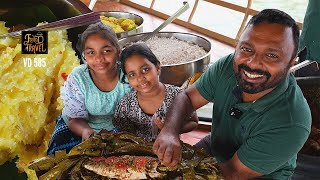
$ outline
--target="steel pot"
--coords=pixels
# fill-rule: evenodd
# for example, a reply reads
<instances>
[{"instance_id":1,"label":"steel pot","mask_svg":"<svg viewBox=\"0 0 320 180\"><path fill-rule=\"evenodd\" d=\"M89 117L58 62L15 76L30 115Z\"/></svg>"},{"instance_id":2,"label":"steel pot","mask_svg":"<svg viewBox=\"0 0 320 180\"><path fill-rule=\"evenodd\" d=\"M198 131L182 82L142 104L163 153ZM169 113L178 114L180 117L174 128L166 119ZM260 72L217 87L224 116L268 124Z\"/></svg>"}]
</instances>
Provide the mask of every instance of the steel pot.
<instances>
[{"instance_id":1,"label":"steel pot","mask_svg":"<svg viewBox=\"0 0 320 180\"><path fill-rule=\"evenodd\" d=\"M177 86L181 86L187 79L191 77L198 72L203 72L207 67L210 62L211 42L207 38L194 34L190 33L174 32L161 32L154 35L160 37L165 37L169 38L174 37L180 40L187 41L194 43L203 48L207 53L203 56L188 62L180 63L169 65L162 65L161 68L160 81L164 83L172 84ZM133 35L120 39L119 43L121 47L125 47L127 45L138 41L142 38L150 33L142 33Z\"/></svg>"},{"instance_id":2,"label":"steel pot","mask_svg":"<svg viewBox=\"0 0 320 180\"><path fill-rule=\"evenodd\" d=\"M130 31L120 32L122 33L117 33L117 37L120 39L125 37L129 35L137 34L138 33L142 33L143 31L143 23L144 21L142 17L136 14L127 12L109 11L105 11L107 12L100 12L100 14L107 17L124 18L131 19L135 21L135 22L138 26Z\"/></svg>"}]
</instances>

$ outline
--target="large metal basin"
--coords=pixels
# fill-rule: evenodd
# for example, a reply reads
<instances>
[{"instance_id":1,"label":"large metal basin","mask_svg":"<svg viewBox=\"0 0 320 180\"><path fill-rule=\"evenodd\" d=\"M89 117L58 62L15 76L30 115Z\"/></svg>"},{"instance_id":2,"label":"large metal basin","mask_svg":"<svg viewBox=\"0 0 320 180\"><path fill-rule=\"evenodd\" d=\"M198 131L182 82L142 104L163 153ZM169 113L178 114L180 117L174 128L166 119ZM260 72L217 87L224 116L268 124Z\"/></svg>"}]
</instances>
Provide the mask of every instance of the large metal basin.
<instances>
[{"instance_id":1,"label":"large metal basin","mask_svg":"<svg viewBox=\"0 0 320 180\"><path fill-rule=\"evenodd\" d=\"M203 56L188 62L183 63L179 63L171 65L162 65L161 68L160 81L164 83L172 84L177 86L181 86L187 79L191 77L198 72L203 72L206 68L210 62L211 44L208 39L201 36L189 33L173 32L161 32L155 35L161 37L168 37L166 38L174 37L180 40L192 42L203 48L207 53ZM120 47L124 47L129 44L139 41L141 38L150 33L140 33L123 38L119 40Z\"/></svg>"},{"instance_id":2,"label":"large metal basin","mask_svg":"<svg viewBox=\"0 0 320 180\"><path fill-rule=\"evenodd\" d=\"M100 12L100 14L107 17L124 18L130 19L134 20L137 25L138 25L137 28L134 29L130 31L120 32L122 33L117 33L117 37L120 39L127 36L143 32L143 23L144 21L142 17L136 14L127 12L113 11L109 11L107 12Z\"/></svg>"}]
</instances>

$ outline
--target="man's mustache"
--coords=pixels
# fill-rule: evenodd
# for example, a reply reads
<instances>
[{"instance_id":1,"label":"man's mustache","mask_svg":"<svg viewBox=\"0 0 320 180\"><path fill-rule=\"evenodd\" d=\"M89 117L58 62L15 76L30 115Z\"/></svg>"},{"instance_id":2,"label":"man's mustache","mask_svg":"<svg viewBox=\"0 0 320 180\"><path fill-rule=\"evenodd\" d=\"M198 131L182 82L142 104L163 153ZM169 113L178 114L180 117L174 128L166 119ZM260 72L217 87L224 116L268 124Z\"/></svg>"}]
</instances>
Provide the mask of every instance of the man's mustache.
<instances>
[{"instance_id":1,"label":"man's mustache","mask_svg":"<svg viewBox=\"0 0 320 180\"><path fill-rule=\"evenodd\" d=\"M246 71L251 74L257 74L264 75L268 78L272 77L271 76L271 74L269 72L261 70L262 69L252 69L248 67L248 66L244 64L240 64L238 67L238 69L239 73L242 69Z\"/></svg>"}]
</instances>

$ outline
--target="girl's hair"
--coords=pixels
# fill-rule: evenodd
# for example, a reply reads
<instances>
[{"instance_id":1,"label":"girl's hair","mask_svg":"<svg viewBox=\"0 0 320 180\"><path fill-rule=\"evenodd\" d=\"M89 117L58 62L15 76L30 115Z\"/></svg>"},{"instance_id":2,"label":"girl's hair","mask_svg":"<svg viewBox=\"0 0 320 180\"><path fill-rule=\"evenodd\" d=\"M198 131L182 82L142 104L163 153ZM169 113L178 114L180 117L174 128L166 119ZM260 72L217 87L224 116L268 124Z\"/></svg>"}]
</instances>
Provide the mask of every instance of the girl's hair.
<instances>
[{"instance_id":1,"label":"girl's hair","mask_svg":"<svg viewBox=\"0 0 320 180\"><path fill-rule=\"evenodd\" d=\"M98 34L99 35L103 38L109 41L116 49L119 54L120 50L120 46L119 46L117 37L114 31L111 27L100 22L97 23L89 25L87 29L80 35L76 46L77 49L80 53L82 57L83 55L83 54L85 43L87 39L90 35ZM83 56L82 58L84 58Z\"/></svg>"},{"instance_id":2,"label":"girl's hair","mask_svg":"<svg viewBox=\"0 0 320 180\"><path fill-rule=\"evenodd\" d=\"M127 73L125 69L125 61L129 58L134 55L139 55L145 58L150 61L150 62L156 66L160 65L160 62L151 50L146 44L142 43L135 43L125 48L122 52L120 56L120 58L121 68L124 74L121 80L123 83L127 83L125 81L125 76Z\"/></svg>"}]
</instances>

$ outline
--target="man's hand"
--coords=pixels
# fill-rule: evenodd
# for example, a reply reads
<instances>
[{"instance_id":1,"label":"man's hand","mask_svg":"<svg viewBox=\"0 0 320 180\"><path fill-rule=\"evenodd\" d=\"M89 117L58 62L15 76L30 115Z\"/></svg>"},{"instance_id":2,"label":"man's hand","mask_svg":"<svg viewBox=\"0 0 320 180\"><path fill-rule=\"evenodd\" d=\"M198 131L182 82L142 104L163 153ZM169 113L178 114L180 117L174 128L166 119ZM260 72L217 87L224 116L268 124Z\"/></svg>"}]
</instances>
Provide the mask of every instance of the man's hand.
<instances>
[{"instance_id":1,"label":"man's hand","mask_svg":"<svg viewBox=\"0 0 320 180\"><path fill-rule=\"evenodd\" d=\"M165 131L165 129L163 129L158 136L153 146L153 150L154 152L158 157L161 162L166 166L174 166L178 164L181 160L181 146L179 136L178 134L173 134Z\"/></svg>"},{"instance_id":2,"label":"man's hand","mask_svg":"<svg viewBox=\"0 0 320 180\"><path fill-rule=\"evenodd\" d=\"M196 127L197 123L197 119L194 119L190 127L185 127L189 119L187 119L192 113L194 111L200 107L208 103L208 101L201 96L194 84L192 86L181 92L176 96L167 113L165 117L164 125L159 134L153 146L153 151L158 157L161 162L166 166L174 166L178 164L181 160L181 146L179 137L179 133L185 128L189 131Z\"/></svg>"},{"instance_id":3,"label":"man's hand","mask_svg":"<svg viewBox=\"0 0 320 180\"><path fill-rule=\"evenodd\" d=\"M93 129L89 128L84 128L82 132L81 138L82 136L82 141L84 141L88 139L92 134L95 134L95 131Z\"/></svg>"}]
</instances>

